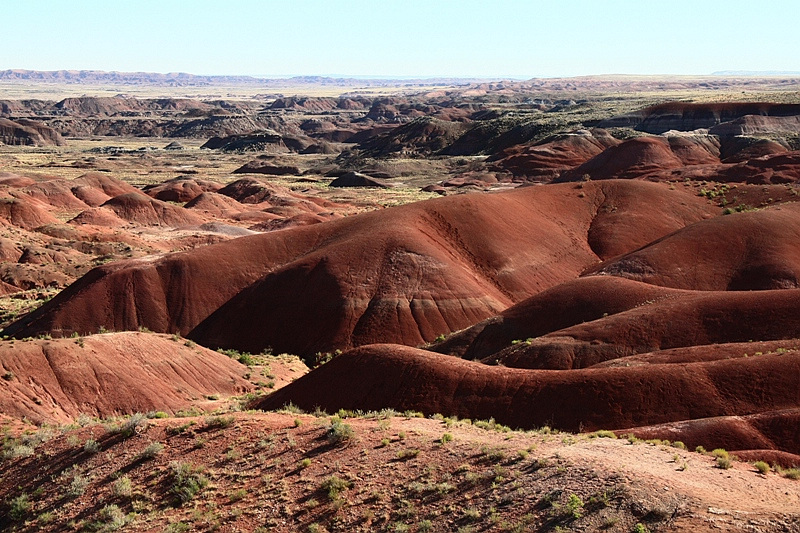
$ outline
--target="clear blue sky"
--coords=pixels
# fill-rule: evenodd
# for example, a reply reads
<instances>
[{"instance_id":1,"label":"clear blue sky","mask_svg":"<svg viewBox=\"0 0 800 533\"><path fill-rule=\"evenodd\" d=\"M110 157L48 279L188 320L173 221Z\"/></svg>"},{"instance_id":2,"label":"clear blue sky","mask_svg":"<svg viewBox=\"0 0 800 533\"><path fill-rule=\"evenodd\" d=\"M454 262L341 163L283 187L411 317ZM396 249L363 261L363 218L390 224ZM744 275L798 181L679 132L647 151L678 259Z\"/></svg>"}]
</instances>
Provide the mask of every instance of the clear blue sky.
<instances>
[{"instance_id":1,"label":"clear blue sky","mask_svg":"<svg viewBox=\"0 0 800 533\"><path fill-rule=\"evenodd\" d=\"M193 73L198 74L415 76L507 77L566 76L598 74L707 74L717 70L800 71L800 4L795 0L756 1L720 0L565 0L561 1L383 0L260 0L4 0L0 10L4 36L0 52L0 69L15 68L42 70L75 69Z\"/></svg>"}]
</instances>

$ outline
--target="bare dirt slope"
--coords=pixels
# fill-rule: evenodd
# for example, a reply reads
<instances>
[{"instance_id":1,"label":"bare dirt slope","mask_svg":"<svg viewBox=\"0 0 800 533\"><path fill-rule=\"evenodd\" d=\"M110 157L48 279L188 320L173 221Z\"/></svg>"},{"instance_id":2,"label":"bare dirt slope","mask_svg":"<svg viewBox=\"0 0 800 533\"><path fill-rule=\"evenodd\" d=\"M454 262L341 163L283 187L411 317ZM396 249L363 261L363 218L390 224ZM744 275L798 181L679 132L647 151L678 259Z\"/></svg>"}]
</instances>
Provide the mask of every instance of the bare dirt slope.
<instances>
[{"instance_id":1,"label":"bare dirt slope","mask_svg":"<svg viewBox=\"0 0 800 533\"><path fill-rule=\"evenodd\" d=\"M100 417L158 410L173 412L188 407L192 402L210 395L227 395L242 394L253 389L252 384L243 377L247 370L245 366L226 356L178 338L139 332L126 332L62 339L35 339L0 342L0 409L3 414L37 423L66 423L81 414Z\"/></svg>"},{"instance_id":2,"label":"bare dirt slope","mask_svg":"<svg viewBox=\"0 0 800 533\"><path fill-rule=\"evenodd\" d=\"M437 335L469 326L528 296L573 278L600 260L637 248L659 237L714 214L718 210L699 197L658 184L631 181L609 182L524 188L505 193L459 196L412 204L310 226L239 239L187 253L116 263L95 269L36 312L7 329L7 333L22 337L46 332L59 335L96 331L100 326L122 331L143 326L155 331L178 332L208 346L222 346L257 352L269 346L277 350L304 355L374 342L398 342L412 345L435 339Z\"/></svg>"}]
</instances>

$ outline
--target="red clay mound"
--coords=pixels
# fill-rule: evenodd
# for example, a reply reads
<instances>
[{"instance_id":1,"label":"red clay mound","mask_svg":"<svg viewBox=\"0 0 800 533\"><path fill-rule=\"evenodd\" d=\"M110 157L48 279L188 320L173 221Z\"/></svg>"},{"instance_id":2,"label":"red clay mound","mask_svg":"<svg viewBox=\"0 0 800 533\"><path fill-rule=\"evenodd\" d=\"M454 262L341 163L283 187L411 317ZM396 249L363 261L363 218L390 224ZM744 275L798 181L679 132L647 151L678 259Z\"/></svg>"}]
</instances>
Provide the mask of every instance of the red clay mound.
<instances>
[{"instance_id":1,"label":"red clay mound","mask_svg":"<svg viewBox=\"0 0 800 533\"><path fill-rule=\"evenodd\" d=\"M623 279L604 276L591 276L566 282L535 295L505 310L500 314L453 335L434 349L438 352L453 354L470 360L487 358L519 341L540 336L572 326L622 312L674 293L672 290Z\"/></svg>"},{"instance_id":2,"label":"red clay mound","mask_svg":"<svg viewBox=\"0 0 800 533\"><path fill-rule=\"evenodd\" d=\"M771 184L796 183L800 182L800 152L777 153L753 158L738 164L725 168L709 178L723 182L741 182L761 184Z\"/></svg>"},{"instance_id":3,"label":"red clay mound","mask_svg":"<svg viewBox=\"0 0 800 533\"><path fill-rule=\"evenodd\" d=\"M800 204L790 203L755 212L737 213L704 221L685 227L642 248L592 268L586 273L614 275L661 286L699 290L755 290L797 288L800 278Z\"/></svg>"},{"instance_id":4,"label":"red clay mound","mask_svg":"<svg viewBox=\"0 0 800 533\"><path fill-rule=\"evenodd\" d=\"M90 172L77 178L71 182L77 186L88 186L99 190L110 197L113 197L128 193L140 192L138 189L122 181L107 174L98 172Z\"/></svg>"},{"instance_id":5,"label":"red clay mound","mask_svg":"<svg viewBox=\"0 0 800 533\"><path fill-rule=\"evenodd\" d=\"M183 208L190 209L194 209L203 211L207 211L211 214L217 215L221 215L226 212L233 211L241 211L243 208L242 204L228 196L213 192L204 192L185 204Z\"/></svg>"},{"instance_id":6,"label":"red clay mound","mask_svg":"<svg viewBox=\"0 0 800 533\"><path fill-rule=\"evenodd\" d=\"M254 178L243 178L227 185L223 188L217 191L220 194L230 197L243 204L255 204L268 202L272 205L285 205L285 197L291 196L289 189Z\"/></svg>"},{"instance_id":7,"label":"red clay mound","mask_svg":"<svg viewBox=\"0 0 800 533\"><path fill-rule=\"evenodd\" d=\"M800 342L796 339L788 339L773 341L759 341L736 343L725 343L710 345L690 346L657 351L634 355L606 361L590 367L591 368L628 366L654 364L670 364L709 361L741 357L758 356L768 353L783 353L800 350Z\"/></svg>"},{"instance_id":8,"label":"red clay mound","mask_svg":"<svg viewBox=\"0 0 800 533\"><path fill-rule=\"evenodd\" d=\"M101 190L87 185L75 185L71 187L71 193L78 199L85 204L92 207L98 207L112 198Z\"/></svg>"},{"instance_id":9,"label":"red clay mound","mask_svg":"<svg viewBox=\"0 0 800 533\"><path fill-rule=\"evenodd\" d=\"M579 166L562 174L560 181L574 181L588 176L594 179L625 179L638 178L672 169L682 168L689 165L719 164L719 144L712 141L707 137L683 136L655 137L645 136L632 139L611 147Z\"/></svg>"},{"instance_id":10,"label":"red clay mound","mask_svg":"<svg viewBox=\"0 0 800 533\"><path fill-rule=\"evenodd\" d=\"M72 219L68 221L68 224L79 225L87 224L96 226L100 226L112 228L125 226L127 221L117 216L115 212L110 209L102 207L95 207L83 211L77 215Z\"/></svg>"},{"instance_id":11,"label":"red clay mound","mask_svg":"<svg viewBox=\"0 0 800 533\"><path fill-rule=\"evenodd\" d=\"M27 230L31 230L44 225L58 223L57 219L37 202L24 198L0 198L0 221Z\"/></svg>"},{"instance_id":12,"label":"red clay mound","mask_svg":"<svg viewBox=\"0 0 800 533\"><path fill-rule=\"evenodd\" d=\"M176 178L157 185L149 186L143 189L145 193L153 198L163 201L178 202L183 203L188 202L205 192L215 192L222 188L223 185L213 181L198 179Z\"/></svg>"},{"instance_id":13,"label":"red clay mound","mask_svg":"<svg viewBox=\"0 0 800 533\"><path fill-rule=\"evenodd\" d=\"M20 188L35 184L36 183L33 179L15 174L11 173L4 172L0 172L0 187L16 188Z\"/></svg>"},{"instance_id":14,"label":"red clay mound","mask_svg":"<svg viewBox=\"0 0 800 533\"><path fill-rule=\"evenodd\" d=\"M785 466L796 466L800 464L800 409L795 408L760 413L744 416L724 416L684 421L627 429L620 433L631 433L642 439L658 439L684 442L691 450L699 445L709 450L719 448L737 452L737 457L744 460L771 460Z\"/></svg>"},{"instance_id":15,"label":"red clay mound","mask_svg":"<svg viewBox=\"0 0 800 533\"><path fill-rule=\"evenodd\" d=\"M600 205L612 204L617 196L641 195L655 201L628 205L622 201L614 216L624 225L626 211L640 228L613 246L595 240L600 249L639 247L667 232L704 217L714 210L704 199L654 183L627 181L587 183L578 191L573 184L523 188L503 193L440 198L313 225L248 237L158 259L119 262L95 269L33 314L11 326L7 332L23 336L47 332L52 334L95 331L101 326L125 331L144 326L159 332L179 331L207 346L222 346L257 352L268 346L280 351L306 355L380 341L390 341L413 345L434 339L437 335L470 326L533 294L573 278L599 259L586 240Z\"/></svg>"},{"instance_id":16,"label":"red clay mound","mask_svg":"<svg viewBox=\"0 0 800 533\"><path fill-rule=\"evenodd\" d=\"M169 226L176 227L202 224L205 220L197 214L177 206L148 197L140 192L124 194L111 199L102 206L111 209L121 218L138 224L147 225Z\"/></svg>"},{"instance_id":17,"label":"red clay mound","mask_svg":"<svg viewBox=\"0 0 800 533\"><path fill-rule=\"evenodd\" d=\"M59 210L77 210L86 209L88 205L75 196L71 190L72 186L68 181L60 180L53 180L41 181L27 187L10 192L13 196L29 198L50 206Z\"/></svg>"},{"instance_id":18,"label":"red clay mound","mask_svg":"<svg viewBox=\"0 0 800 533\"><path fill-rule=\"evenodd\" d=\"M543 180L555 178L562 172L576 167L607 149L620 143L603 129L594 129L590 131L582 130L556 136L537 143L511 147L488 159L489 162L494 162L492 168L499 171L509 172L516 176L521 176Z\"/></svg>"},{"instance_id":19,"label":"red clay mound","mask_svg":"<svg viewBox=\"0 0 800 533\"><path fill-rule=\"evenodd\" d=\"M791 409L799 411L797 391L800 386L800 353L678 365L561 371L524 370L485 365L397 345L371 345L347 352L267 397L253 402L254 408L275 409L290 403L311 411L318 407L332 413L340 409L379 410L385 408L420 411L428 415L436 413L474 419L494 418L499 423L520 428L534 428L546 425L569 431L608 429L612 430L720 416L745 415ZM791 430L767 429L767 422L759 424L758 430L771 436L771 446L758 446L798 453L800 449L796 422ZM741 448L753 448L752 442L746 442Z\"/></svg>"},{"instance_id":20,"label":"red clay mound","mask_svg":"<svg viewBox=\"0 0 800 533\"><path fill-rule=\"evenodd\" d=\"M724 343L739 343L753 340L764 341L800 338L800 318L795 311L800 303L800 288L790 290L726 292L674 291L665 297L635 308L589 322L573 326L511 346L491 356L507 366L526 368L547 368L558 369L585 368L615 358L673 348Z\"/></svg>"},{"instance_id":21,"label":"red clay mound","mask_svg":"<svg viewBox=\"0 0 800 533\"><path fill-rule=\"evenodd\" d=\"M74 419L80 413L103 417L156 410L175 411L190 405L191 400L218 393L229 395L245 393L252 387L243 377L246 367L219 353L196 346L189 347L166 336L131 332L98 335L77 339L6 341L0 342L0 370L4 376L0 392L0 412L19 418L26 417L36 423L63 423Z\"/></svg>"}]
</instances>

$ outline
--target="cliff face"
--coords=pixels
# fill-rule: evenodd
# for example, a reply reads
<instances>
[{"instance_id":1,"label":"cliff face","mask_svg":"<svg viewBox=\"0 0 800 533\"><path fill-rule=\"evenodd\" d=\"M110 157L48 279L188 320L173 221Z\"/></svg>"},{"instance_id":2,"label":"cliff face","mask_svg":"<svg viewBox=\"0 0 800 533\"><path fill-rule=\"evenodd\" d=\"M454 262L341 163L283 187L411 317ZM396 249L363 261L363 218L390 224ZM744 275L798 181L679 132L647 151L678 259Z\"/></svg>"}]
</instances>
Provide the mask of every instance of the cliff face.
<instances>
[{"instance_id":1,"label":"cliff face","mask_svg":"<svg viewBox=\"0 0 800 533\"><path fill-rule=\"evenodd\" d=\"M56 145L60 146L65 144L63 137L53 129L41 123L26 119L21 119L16 121L0 118L0 142L9 145L48 146Z\"/></svg>"},{"instance_id":2,"label":"cliff face","mask_svg":"<svg viewBox=\"0 0 800 533\"><path fill-rule=\"evenodd\" d=\"M736 120L748 115L772 117L787 117L800 115L800 105L794 104L759 103L721 103L711 104L671 102L649 107L636 112L601 121L597 126L602 128L619 127L628 127L654 134L660 134L671 130L686 131L712 128L720 124Z\"/></svg>"}]
</instances>

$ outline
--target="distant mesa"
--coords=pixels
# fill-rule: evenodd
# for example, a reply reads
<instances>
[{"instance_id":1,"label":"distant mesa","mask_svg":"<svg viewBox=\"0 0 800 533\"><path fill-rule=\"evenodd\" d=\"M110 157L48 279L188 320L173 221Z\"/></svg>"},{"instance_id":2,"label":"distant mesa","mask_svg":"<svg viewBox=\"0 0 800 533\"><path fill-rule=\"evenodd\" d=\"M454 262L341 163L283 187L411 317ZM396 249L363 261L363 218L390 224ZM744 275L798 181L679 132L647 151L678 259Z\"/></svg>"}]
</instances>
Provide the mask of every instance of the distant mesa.
<instances>
[{"instance_id":1,"label":"distant mesa","mask_svg":"<svg viewBox=\"0 0 800 533\"><path fill-rule=\"evenodd\" d=\"M200 147L232 152L246 152L255 151L273 153L301 152L314 143L310 139L291 135L282 135L273 131L262 131L245 134L222 137L213 137Z\"/></svg>"},{"instance_id":2,"label":"distant mesa","mask_svg":"<svg viewBox=\"0 0 800 533\"><path fill-rule=\"evenodd\" d=\"M0 143L8 145L49 146L62 146L66 142L60 134L50 127L42 123L26 119L18 119L15 121L0 117Z\"/></svg>"},{"instance_id":3,"label":"distant mesa","mask_svg":"<svg viewBox=\"0 0 800 533\"><path fill-rule=\"evenodd\" d=\"M800 104L791 104L756 102L700 103L669 102L648 107L639 111L600 121L597 126L601 128L620 127L627 127L653 134L661 134L671 130L686 131L712 128L722 123L739 119L747 115L753 115L771 117L786 117L800 115Z\"/></svg>"}]
</instances>

